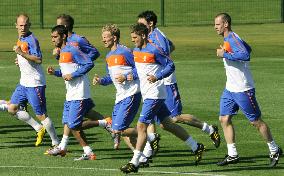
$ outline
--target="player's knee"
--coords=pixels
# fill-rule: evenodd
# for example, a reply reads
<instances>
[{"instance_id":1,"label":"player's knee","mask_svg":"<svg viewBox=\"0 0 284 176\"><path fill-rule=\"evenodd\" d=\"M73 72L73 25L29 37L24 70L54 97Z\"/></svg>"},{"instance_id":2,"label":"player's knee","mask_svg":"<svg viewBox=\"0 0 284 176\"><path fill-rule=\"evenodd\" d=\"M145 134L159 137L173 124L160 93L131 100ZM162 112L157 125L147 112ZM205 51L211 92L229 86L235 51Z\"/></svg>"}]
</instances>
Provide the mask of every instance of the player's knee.
<instances>
[{"instance_id":1,"label":"player's knee","mask_svg":"<svg viewBox=\"0 0 284 176\"><path fill-rule=\"evenodd\" d=\"M41 121L45 120L46 119L46 115L44 114L40 115L36 115L37 118Z\"/></svg>"},{"instance_id":2,"label":"player's knee","mask_svg":"<svg viewBox=\"0 0 284 176\"><path fill-rule=\"evenodd\" d=\"M164 130L165 130L165 126L162 124L160 124L160 128Z\"/></svg>"},{"instance_id":3,"label":"player's knee","mask_svg":"<svg viewBox=\"0 0 284 176\"><path fill-rule=\"evenodd\" d=\"M219 120L222 126L226 126L232 124L231 118L228 116L221 116L220 115Z\"/></svg>"},{"instance_id":4,"label":"player's knee","mask_svg":"<svg viewBox=\"0 0 284 176\"><path fill-rule=\"evenodd\" d=\"M8 112L13 115L17 115L16 114L18 110L18 106L14 105L15 104L12 104L8 105Z\"/></svg>"},{"instance_id":5,"label":"player's knee","mask_svg":"<svg viewBox=\"0 0 284 176\"><path fill-rule=\"evenodd\" d=\"M263 125L267 125L260 119L253 121L250 122L252 126L257 127L255 128L259 128Z\"/></svg>"},{"instance_id":6,"label":"player's knee","mask_svg":"<svg viewBox=\"0 0 284 176\"><path fill-rule=\"evenodd\" d=\"M180 116L174 116L176 117L172 117L171 120L174 124L175 123L181 122Z\"/></svg>"}]
</instances>

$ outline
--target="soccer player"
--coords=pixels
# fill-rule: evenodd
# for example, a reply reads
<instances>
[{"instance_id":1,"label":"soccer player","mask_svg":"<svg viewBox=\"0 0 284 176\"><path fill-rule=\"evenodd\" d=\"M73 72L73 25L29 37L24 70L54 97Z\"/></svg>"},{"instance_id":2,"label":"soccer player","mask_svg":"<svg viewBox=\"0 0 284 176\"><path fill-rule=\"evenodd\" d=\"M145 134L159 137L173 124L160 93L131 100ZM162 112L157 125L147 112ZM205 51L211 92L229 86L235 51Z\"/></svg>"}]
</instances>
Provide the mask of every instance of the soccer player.
<instances>
[{"instance_id":1,"label":"soccer player","mask_svg":"<svg viewBox=\"0 0 284 176\"><path fill-rule=\"evenodd\" d=\"M57 17L56 21L57 25L64 25L67 29L68 31L67 44L70 45L77 47L93 61L97 59L100 55L99 51L91 44L89 42L85 37L79 35L74 32L73 33L74 19L70 15L64 14L62 14ZM69 138L70 130L66 124L64 126L64 133L61 141L59 147L55 146L49 149L44 153L46 154L50 154L54 155L58 153L59 152L66 151L66 148L68 144ZM102 119L98 118L93 120L85 121L83 126L89 128L93 127L100 126L104 127L109 133L112 133L111 126L111 118ZM53 51L53 54L58 60L60 56L60 49L56 47ZM94 118L89 116L88 116L88 118Z\"/></svg>"},{"instance_id":2,"label":"soccer player","mask_svg":"<svg viewBox=\"0 0 284 176\"><path fill-rule=\"evenodd\" d=\"M205 122L202 122L194 116L190 114L182 114L182 104L180 95L178 89L177 81L176 76L174 71L170 76L164 78L164 83L166 87L168 95L166 99L165 103L171 113L170 117L171 117L174 122L186 124L200 129L209 135L214 144L217 149L220 144L220 137L217 126L213 125L209 125ZM149 33L148 40L161 48L168 57L170 54L175 48L174 44L156 27L157 19L156 14L152 11L144 11L138 15L138 23L141 23L147 26ZM143 153L148 157L150 157L150 147L144 148L149 150ZM154 132L155 130L151 124L150 127L150 131ZM150 145L145 145L148 146Z\"/></svg>"},{"instance_id":3,"label":"soccer player","mask_svg":"<svg viewBox=\"0 0 284 176\"><path fill-rule=\"evenodd\" d=\"M120 168L121 171L125 173L138 172L139 164L139 160L142 155L143 149L146 143L147 133L147 127L156 116L159 119L161 127L173 134L190 146L195 156L195 163L196 165L201 161L204 150L204 145L196 142L183 128L172 122L172 121L169 117L170 113L165 104L165 99L167 94L163 79L173 73L174 69L174 65L170 58L156 45L148 42L148 28L143 24L139 23L131 26L131 38L135 45L135 47L133 51L135 64L140 82L140 87L143 100L143 104L140 116L137 124L138 136L135 151L134 149L134 154L130 162Z\"/></svg>"},{"instance_id":4,"label":"soccer player","mask_svg":"<svg viewBox=\"0 0 284 176\"><path fill-rule=\"evenodd\" d=\"M43 70L41 66L42 60L42 55L39 44L38 40L30 30L31 23L27 14L19 14L16 19L16 26L18 33L18 37L17 45L13 49L17 55L16 62L20 69L21 76L20 81L11 97L11 101L2 101L2 104L0 106L1 111L7 111L11 114L16 116L20 120L25 122L34 128L37 132L37 138L35 146L39 146L42 142L42 140L46 130L50 136L52 141L52 145L58 145L59 141L53 124L47 113L46 106L45 90L46 86L45 76ZM24 107L28 102L30 104L37 118L41 121L42 125L41 125L31 117L29 113L20 107Z\"/></svg>"},{"instance_id":5,"label":"soccer player","mask_svg":"<svg viewBox=\"0 0 284 176\"><path fill-rule=\"evenodd\" d=\"M84 36L79 35L74 32L73 33L74 19L70 15L64 14L62 14L58 16L56 21L57 25L64 25L68 30L68 34L67 43L71 45L79 47L79 48L83 53L88 55L88 57L90 57L92 61L96 60L100 55L99 51L91 44L89 42ZM57 57L55 58L59 58L60 49L59 51L58 48L55 48L53 52L53 54Z\"/></svg>"},{"instance_id":6,"label":"soccer player","mask_svg":"<svg viewBox=\"0 0 284 176\"><path fill-rule=\"evenodd\" d=\"M230 164L234 164L239 162L239 157L235 143L235 133L232 121L232 118L240 108L250 122L259 132L267 144L270 152L270 167L276 166L282 151L274 141L268 125L261 119L261 112L258 105L255 94L255 88L253 78L249 68L250 54L251 50L250 46L235 33L231 30L231 17L226 13L220 13L215 18L215 29L218 35L221 35L224 39L224 44L219 47L216 52L217 56L223 60L227 79L226 86L220 99L220 114L219 119L223 129L226 142L227 143L228 153L223 160L217 163L217 165L222 166Z\"/></svg>"},{"instance_id":7,"label":"soccer player","mask_svg":"<svg viewBox=\"0 0 284 176\"><path fill-rule=\"evenodd\" d=\"M103 27L102 32L102 41L105 47L110 50L106 57L106 65L107 75L101 78L96 74L93 80L93 84L96 85L96 84L105 86L113 83L116 89L116 97L115 104L113 109L112 118L112 126L113 132L116 136L116 140L114 146L115 149L118 149L119 143L120 135L127 136L131 136L137 137L137 133L132 134L127 130L135 117L139 108L140 103L141 99L138 76L136 70L132 52L130 49L125 46L120 44L120 31L116 24L108 24Z\"/></svg>"},{"instance_id":8,"label":"soccer player","mask_svg":"<svg viewBox=\"0 0 284 176\"><path fill-rule=\"evenodd\" d=\"M58 25L53 27L51 32L51 37L55 47L60 48L60 54L59 63L60 69L55 70L51 65L47 70L48 74L58 76L56 77L61 77L65 80L66 88L66 100L64 104L63 118L62 120L64 124L66 124L82 147L85 153L79 158L74 159L77 160L95 160L96 156L87 142L86 137L83 131L83 118L89 114L97 113L91 109L95 106L90 96L90 87L89 80L87 74L94 66L94 64L91 59L76 47L71 45L67 45L68 29L62 25ZM61 151L58 155L64 156L66 153L65 149Z\"/></svg>"}]
</instances>

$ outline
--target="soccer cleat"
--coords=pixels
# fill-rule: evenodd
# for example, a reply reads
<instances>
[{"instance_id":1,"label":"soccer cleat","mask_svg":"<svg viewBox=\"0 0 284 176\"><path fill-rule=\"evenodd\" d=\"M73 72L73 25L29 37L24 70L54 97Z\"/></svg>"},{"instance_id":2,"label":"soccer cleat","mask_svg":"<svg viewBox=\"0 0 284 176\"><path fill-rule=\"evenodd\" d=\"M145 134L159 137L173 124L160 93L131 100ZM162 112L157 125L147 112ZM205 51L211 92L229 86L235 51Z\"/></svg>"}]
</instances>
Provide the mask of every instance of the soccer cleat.
<instances>
[{"instance_id":1,"label":"soccer cleat","mask_svg":"<svg viewBox=\"0 0 284 176\"><path fill-rule=\"evenodd\" d=\"M157 133L155 133L155 137L153 141L150 142L150 147L151 145L152 151L153 151L152 156L155 156L157 153L159 149L159 147L160 135Z\"/></svg>"},{"instance_id":2,"label":"soccer cleat","mask_svg":"<svg viewBox=\"0 0 284 176\"><path fill-rule=\"evenodd\" d=\"M224 159L224 160L221 161L216 164L219 166L224 166L230 164L235 164L239 162L239 156L237 155L233 157L233 156L226 155Z\"/></svg>"},{"instance_id":3,"label":"soccer cleat","mask_svg":"<svg viewBox=\"0 0 284 176\"><path fill-rule=\"evenodd\" d=\"M150 167L150 164L149 163L153 161L151 160L150 162L150 158L146 158L148 159L144 162L139 162L139 168L145 168ZM152 158L151 157L151 159L152 159Z\"/></svg>"},{"instance_id":4,"label":"soccer cleat","mask_svg":"<svg viewBox=\"0 0 284 176\"><path fill-rule=\"evenodd\" d=\"M40 145L42 142L44 136L46 132L45 128L43 126L37 133L37 137L35 145L36 147Z\"/></svg>"},{"instance_id":5,"label":"soccer cleat","mask_svg":"<svg viewBox=\"0 0 284 176\"><path fill-rule=\"evenodd\" d=\"M54 156L59 156L64 157L66 154L66 150L63 150L57 146L54 146L54 147L47 150L44 154Z\"/></svg>"},{"instance_id":6,"label":"soccer cleat","mask_svg":"<svg viewBox=\"0 0 284 176\"><path fill-rule=\"evenodd\" d=\"M281 148L278 148L278 151L274 154L270 154L270 162L269 166L271 167L275 167L278 163L280 156L283 152Z\"/></svg>"},{"instance_id":7,"label":"soccer cleat","mask_svg":"<svg viewBox=\"0 0 284 176\"><path fill-rule=\"evenodd\" d=\"M96 155L94 154L86 155L88 154L83 154L81 157L77 158L74 159L74 161L88 160L96 160Z\"/></svg>"},{"instance_id":8,"label":"soccer cleat","mask_svg":"<svg viewBox=\"0 0 284 176\"><path fill-rule=\"evenodd\" d=\"M197 143L198 147L196 150L196 151L193 152L195 156L195 165L198 165L202 158L202 155L205 150L205 148L203 144L199 143Z\"/></svg>"},{"instance_id":9,"label":"soccer cleat","mask_svg":"<svg viewBox=\"0 0 284 176\"><path fill-rule=\"evenodd\" d=\"M112 125L112 121L111 117L108 117L104 119L107 121L106 127L105 125L105 128L112 136L113 139L113 135L111 134L113 134Z\"/></svg>"},{"instance_id":10,"label":"soccer cleat","mask_svg":"<svg viewBox=\"0 0 284 176\"><path fill-rule=\"evenodd\" d=\"M211 135L210 133L210 137L213 142L213 143L217 149L220 145L220 134L218 132L218 127L214 125L212 125L212 126L214 130L214 131Z\"/></svg>"},{"instance_id":11,"label":"soccer cleat","mask_svg":"<svg viewBox=\"0 0 284 176\"><path fill-rule=\"evenodd\" d=\"M28 105L26 104L20 104L19 107L20 110L28 112Z\"/></svg>"},{"instance_id":12,"label":"soccer cleat","mask_svg":"<svg viewBox=\"0 0 284 176\"><path fill-rule=\"evenodd\" d=\"M114 145L114 149L117 150L119 149L120 142L121 138L121 135L119 134L115 134L113 135Z\"/></svg>"},{"instance_id":13,"label":"soccer cleat","mask_svg":"<svg viewBox=\"0 0 284 176\"><path fill-rule=\"evenodd\" d=\"M132 172L137 173L139 168L140 167L136 167L134 164L130 163L127 163L127 164L121 167L120 169L123 173L127 174Z\"/></svg>"}]
</instances>

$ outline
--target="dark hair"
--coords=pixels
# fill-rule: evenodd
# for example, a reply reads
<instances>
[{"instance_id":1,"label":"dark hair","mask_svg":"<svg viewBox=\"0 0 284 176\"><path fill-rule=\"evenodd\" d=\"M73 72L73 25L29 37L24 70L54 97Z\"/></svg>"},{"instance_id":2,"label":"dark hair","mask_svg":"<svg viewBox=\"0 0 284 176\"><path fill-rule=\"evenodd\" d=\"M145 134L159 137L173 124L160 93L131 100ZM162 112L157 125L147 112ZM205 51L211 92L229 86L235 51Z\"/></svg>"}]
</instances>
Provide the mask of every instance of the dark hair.
<instances>
[{"instance_id":1,"label":"dark hair","mask_svg":"<svg viewBox=\"0 0 284 176\"><path fill-rule=\"evenodd\" d=\"M222 18L223 22L227 22L230 27L231 25L231 18L229 14L225 13L220 13L218 14L217 14L215 18L219 17L220 15Z\"/></svg>"},{"instance_id":2,"label":"dark hair","mask_svg":"<svg viewBox=\"0 0 284 176\"><path fill-rule=\"evenodd\" d=\"M58 16L57 19L62 19L63 23L62 25L65 25L68 31L71 32L72 32L74 23L74 19L69 15L65 14L62 14Z\"/></svg>"},{"instance_id":3,"label":"dark hair","mask_svg":"<svg viewBox=\"0 0 284 176\"><path fill-rule=\"evenodd\" d=\"M149 32L147 26L141 23L137 23L135 24L130 26L131 33L134 33L141 36L143 34L147 37Z\"/></svg>"},{"instance_id":4,"label":"dark hair","mask_svg":"<svg viewBox=\"0 0 284 176\"><path fill-rule=\"evenodd\" d=\"M51 31L52 33L56 31L60 36L60 37L64 37L62 36L66 35L66 40L68 35L68 31L67 28L63 25L56 25L58 26L53 27Z\"/></svg>"},{"instance_id":5,"label":"dark hair","mask_svg":"<svg viewBox=\"0 0 284 176\"><path fill-rule=\"evenodd\" d=\"M154 26L156 25L157 21L157 16L153 11L147 10L148 11L144 11L140 13L137 17L140 18L144 18L148 23L152 21Z\"/></svg>"}]
</instances>

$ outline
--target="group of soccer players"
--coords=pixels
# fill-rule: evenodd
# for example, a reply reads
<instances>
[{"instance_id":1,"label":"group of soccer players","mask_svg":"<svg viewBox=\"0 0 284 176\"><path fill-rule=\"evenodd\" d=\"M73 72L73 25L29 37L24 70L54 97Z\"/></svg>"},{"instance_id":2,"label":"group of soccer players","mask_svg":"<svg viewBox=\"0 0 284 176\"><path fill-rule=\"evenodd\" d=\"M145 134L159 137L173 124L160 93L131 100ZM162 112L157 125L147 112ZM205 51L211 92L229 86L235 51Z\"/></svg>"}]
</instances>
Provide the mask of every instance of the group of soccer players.
<instances>
[{"instance_id":1,"label":"group of soccer players","mask_svg":"<svg viewBox=\"0 0 284 176\"><path fill-rule=\"evenodd\" d=\"M149 163L158 151L160 135L156 133L155 124L184 141L194 155L196 166L200 162L205 148L203 144L199 143L190 136L185 129L176 123L182 123L198 128L208 134L217 149L220 144L220 137L217 126L208 124L189 114L182 114L182 105L175 74L175 66L170 57L171 52L175 50L175 45L156 27L157 17L153 11L144 11L137 16L137 23L131 26L131 39L135 46L132 50L120 43L120 30L116 24L107 24L102 29L102 40L104 47L110 49L106 57L106 75L101 77L96 74L92 80L93 85L114 85L116 89L116 97L111 118L106 117L94 110L95 104L91 98L90 91L90 82L87 74L94 66L94 62L100 55L97 49L84 37L73 32L74 19L69 15L63 14L58 16L56 20L57 25L51 29L51 36L54 47L53 54L60 64L58 70L50 66L46 69L48 74L63 78L66 86L66 98L62 118L64 129L62 138L60 142L56 134L54 126L47 114L45 98L45 77L41 66L42 56L38 41L29 29L30 25L29 17L25 14L17 15L16 26L18 30L19 39L14 49L17 56L15 63L19 66L21 74L20 84L16 88L10 101L0 101L0 111L7 111L33 127L37 132L36 146L41 144L46 130L52 139L52 147L45 152L45 154L55 156L65 156L70 133L75 137L84 151L83 155L75 160L95 160L96 156L87 142L84 130L93 127L101 126L112 135L114 142L114 148L118 150L121 136L133 152L133 157L128 163L119 169L125 173L137 172L140 167L149 167ZM218 34L224 36L224 45L217 49L217 56L223 58L227 75L227 84L220 102L220 119L228 149L228 153L222 161L216 164L221 166L238 162L239 158L235 145L234 133L231 118L240 108L251 122L260 132L267 142L270 152L271 167L276 166L282 151L274 141L268 127L260 118L260 112L254 94L253 80L248 68L248 62L250 58L250 46L231 30L231 20L229 14L221 13L215 17L215 28ZM26 110L26 103L29 103L42 125L32 118ZM129 128L138 111L141 100L142 106L136 128ZM237 85L229 80L235 80L240 81ZM246 74L241 77L239 69Z\"/></svg>"}]
</instances>

